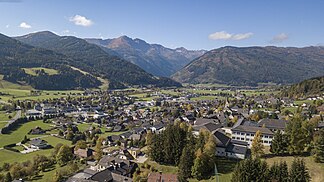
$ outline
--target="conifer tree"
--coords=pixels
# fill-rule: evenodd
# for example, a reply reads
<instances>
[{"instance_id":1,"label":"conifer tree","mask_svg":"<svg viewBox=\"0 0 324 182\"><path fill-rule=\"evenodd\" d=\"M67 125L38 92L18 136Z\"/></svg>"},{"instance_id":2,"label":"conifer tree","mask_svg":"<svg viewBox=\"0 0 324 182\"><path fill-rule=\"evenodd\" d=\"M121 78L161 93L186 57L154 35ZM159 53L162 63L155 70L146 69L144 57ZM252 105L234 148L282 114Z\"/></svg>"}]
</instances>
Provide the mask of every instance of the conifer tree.
<instances>
[{"instance_id":1,"label":"conifer tree","mask_svg":"<svg viewBox=\"0 0 324 182\"><path fill-rule=\"evenodd\" d=\"M315 162L324 163L324 129L320 129L322 130L319 130L317 134L315 135L314 140L314 147L313 152L314 150L314 156Z\"/></svg>"},{"instance_id":2,"label":"conifer tree","mask_svg":"<svg viewBox=\"0 0 324 182\"><path fill-rule=\"evenodd\" d=\"M296 158L295 158L290 168L289 177L291 182L309 182L310 180L310 176L308 172L308 169L306 168L304 160Z\"/></svg>"}]
</instances>

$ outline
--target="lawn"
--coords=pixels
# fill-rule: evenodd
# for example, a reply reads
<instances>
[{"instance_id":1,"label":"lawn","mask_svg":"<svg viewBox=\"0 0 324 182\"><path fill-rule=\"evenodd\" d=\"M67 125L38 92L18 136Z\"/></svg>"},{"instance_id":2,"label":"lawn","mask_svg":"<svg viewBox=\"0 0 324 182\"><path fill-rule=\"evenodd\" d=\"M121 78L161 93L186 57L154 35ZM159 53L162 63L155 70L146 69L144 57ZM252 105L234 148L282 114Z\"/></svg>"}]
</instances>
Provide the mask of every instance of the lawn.
<instances>
[{"instance_id":1,"label":"lawn","mask_svg":"<svg viewBox=\"0 0 324 182\"><path fill-rule=\"evenodd\" d=\"M28 160L32 160L34 156L38 155L36 154L49 156L53 150L53 148L49 149L43 150L41 150L26 154L22 154L20 153L14 152L7 150L4 149L0 150L0 166L4 163L10 163L19 162L23 162ZM67 145L71 145L71 142L67 140L58 138L53 136L50 136L46 135L46 136L42 138L44 140L54 147L59 143L65 144ZM16 149L20 150L19 148ZM17 147L16 145L15 149Z\"/></svg>"},{"instance_id":2,"label":"lawn","mask_svg":"<svg viewBox=\"0 0 324 182\"><path fill-rule=\"evenodd\" d=\"M45 136L43 135L27 135L27 134L29 131L37 126L41 127L43 129L47 129L51 128L50 124L46 123L43 123L42 119L37 121L31 121L23 124L18 128L11 133L9 134L0 134L0 147L2 147L5 145L16 143L17 143L23 140L23 139L26 134L28 138L32 138L40 136Z\"/></svg>"},{"instance_id":3,"label":"lawn","mask_svg":"<svg viewBox=\"0 0 324 182\"><path fill-rule=\"evenodd\" d=\"M14 117L16 113L17 112L8 113L8 114L4 111L0 111L0 121L9 121L9 119L10 121L9 116ZM0 125L1 127L1 123Z\"/></svg>"},{"instance_id":4,"label":"lawn","mask_svg":"<svg viewBox=\"0 0 324 182\"><path fill-rule=\"evenodd\" d=\"M3 80L3 75L0 75L0 91L1 93L1 89L18 89L27 90L31 89L31 86L27 85L22 85L13 83Z\"/></svg>"},{"instance_id":5,"label":"lawn","mask_svg":"<svg viewBox=\"0 0 324 182\"><path fill-rule=\"evenodd\" d=\"M59 73L59 71L54 69L39 67L36 67L32 68L22 68L26 73L27 74L34 76L38 76L37 75L36 71L38 71L42 70L49 75L55 75Z\"/></svg>"},{"instance_id":6,"label":"lawn","mask_svg":"<svg viewBox=\"0 0 324 182\"><path fill-rule=\"evenodd\" d=\"M8 123L6 121L0 121L0 128L2 128Z\"/></svg>"},{"instance_id":7,"label":"lawn","mask_svg":"<svg viewBox=\"0 0 324 182\"><path fill-rule=\"evenodd\" d=\"M323 182L324 180L324 164L322 163L315 163L313 157L309 156L310 157L299 157L303 159L304 159L305 162L310 174L312 182ZM294 157L292 156L287 156L283 157L277 157L267 158L266 160L268 163L268 165L272 165L275 162L286 161L289 167L294 159Z\"/></svg>"}]
</instances>

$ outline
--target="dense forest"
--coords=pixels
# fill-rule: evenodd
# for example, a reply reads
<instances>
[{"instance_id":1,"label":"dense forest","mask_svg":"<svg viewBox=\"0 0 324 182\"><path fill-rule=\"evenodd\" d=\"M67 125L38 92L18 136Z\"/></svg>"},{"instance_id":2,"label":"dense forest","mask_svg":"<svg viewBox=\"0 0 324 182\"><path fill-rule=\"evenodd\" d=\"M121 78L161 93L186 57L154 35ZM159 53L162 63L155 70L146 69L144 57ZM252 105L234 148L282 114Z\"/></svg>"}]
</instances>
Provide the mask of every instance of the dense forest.
<instances>
[{"instance_id":1,"label":"dense forest","mask_svg":"<svg viewBox=\"0 0 324 182\"><path fill-rule=\"evenodd\" d=\"M15 40L0 34L0 74L4 75L3 79L15 83L22 83L30 85L36 89L57 90L61 90L83 88L92 88L100 86L101 82L94 77L89 75L85 75L75 70L71 69L68 65L71 59L61 54L56 53L52 51L47 50L26 45ZM37 67L51 68L55 69L59 71L59 73L54 75L49 75L44 72L40 71L38 75L30 75L25 72L22 68L32 68Z\"/></svg>"},{"instance_id":2,"label":"dense forest","mask_svg":"<svg viewBox=\"0 0 324 182\"><path fill-rule=\"evenodd\" d=\"M322 76L324 73L324 48L320 47L314 47L296 48L290 47L286 48L282 47L225 47L209 51L202 56L196 59L172 76L173 79L182 83L219 83L233 85L244 85L255 86L260 83L265 83L288 84L297 83L303 80L318 76Z\"/></svg>"},{"instance_id":3,"label":"dense forest","mask_svg":"<svg viewBox=\"0 0 324 182\"><path fill-rule=\"evenodd\" d=\"M50 50L74 59L69 60L67 63L73 66L92 74L92 75L101 77L110 81L110 88L119 88L131 85L144 85L167 86L180 86L182 85L168 78L158 78L146 72L139 67L118 57L110 55L98 46L87 42L85 40L70 36L65 36L61 37L50 32L40 32L20 37L16 37L16 39L22 42L33 46Z\"/></svg>"},{"instance_id":4,"label":"dense forest","mask_svg":"<svg viewBox=\"0 0 324 182\"><path fill-rule=\"evenodd\" d=\"M294 97L294 98L310 96L319 95L323 93L324 93L324 76L320 77L318 77L306 80L303 81L297 84L294 84L290 86L283 89L282 91L282 95L288 97Z\"/></svg>"}]
</instances>

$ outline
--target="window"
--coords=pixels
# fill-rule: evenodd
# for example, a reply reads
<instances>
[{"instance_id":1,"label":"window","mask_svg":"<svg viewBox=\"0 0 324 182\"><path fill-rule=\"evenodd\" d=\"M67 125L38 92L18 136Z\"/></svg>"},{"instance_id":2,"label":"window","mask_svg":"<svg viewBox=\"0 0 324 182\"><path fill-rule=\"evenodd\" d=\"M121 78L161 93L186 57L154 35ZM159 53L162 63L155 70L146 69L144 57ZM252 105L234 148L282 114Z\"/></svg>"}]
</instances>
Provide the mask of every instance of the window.
<instances>
[{"instance_id":1,"label":"window","mask_svg":"<svg viewBox=\"0 0 324 182\"><path fill-rule=\"evenodd\" d=\"M248 133L245 135L250 136L250 134Z\"/></svg>"},{"instance_id":2,"label":"window","mask_svg":"<svg viewBox=\"0 0 324 182\"><path fill-rule=\"evenodd\" d=\"M244 140L244 138L241 138L241 140Z\"/></svg>"},{"instance_id":3,"label":"window","mask_svg":"<svg viewBox=\"0 0 324 182\"><path fill-rule=\"evenodd\" d=\"M268 137L272 139L274 137L270 136Z\"/></svg>"},{"instance_id":4,"label":"window","mask_svg":"<svg viewBox=\"0 0 324 182\"><path fill-rule=\"evenodd\" d=\"M236 137L232 137L232 139L236 139Z\"/></svg>"},{"instance_id":5,"label":"window","mask_svg":"<svg viewBox=\"0 0 324 182\"><path fill-rule=\"evenodd\" d=\"M254 134L251 134L251 136L254 136Z\"/></svg>"},{"instance_id":6,"label":"window","mask_svg":"<svg viewBox=\"0 0 324 182\"><path fill-rule=\"evenodd\" d=\"M268 143L268 141L264 141L264 143Z\"/></svg>"},{"instance_id":7,"label":"window","mask_svg":"<svg viewBox=\"0 0 324 182\"><path fill-rule=\"evenodd\" d=\"M263 137L268 138L270 137L266 135Z\"/></svg>"}]
</instances>

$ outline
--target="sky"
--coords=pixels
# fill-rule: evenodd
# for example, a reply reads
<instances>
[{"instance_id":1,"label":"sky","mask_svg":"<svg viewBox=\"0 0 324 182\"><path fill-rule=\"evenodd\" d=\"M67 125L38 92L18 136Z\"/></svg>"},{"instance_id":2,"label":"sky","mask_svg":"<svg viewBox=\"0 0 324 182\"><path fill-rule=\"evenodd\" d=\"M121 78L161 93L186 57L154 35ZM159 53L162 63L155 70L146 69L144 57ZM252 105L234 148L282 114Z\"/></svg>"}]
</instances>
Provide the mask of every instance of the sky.
<instances>
[{"instance_id":1,"label":"sky","mask_svg":"<svg viewBox=\"0 0 324 182\"><path fill-rule=\"evenodd\" d=\"M204 49L209 50L225 46L237 46L241 47L254 46L287 46L300 47L324 45L324 0L273 0L269 1L255 0L157 0L0 0L0 33L10 36L15 36L27 34L33 32L48 30L60 35L70 35L82 38L114 38L124 35L134 38L139 38L151 43L157 43L171 48L182 47L190 49Z\"/></svg>"}]
</instances>

